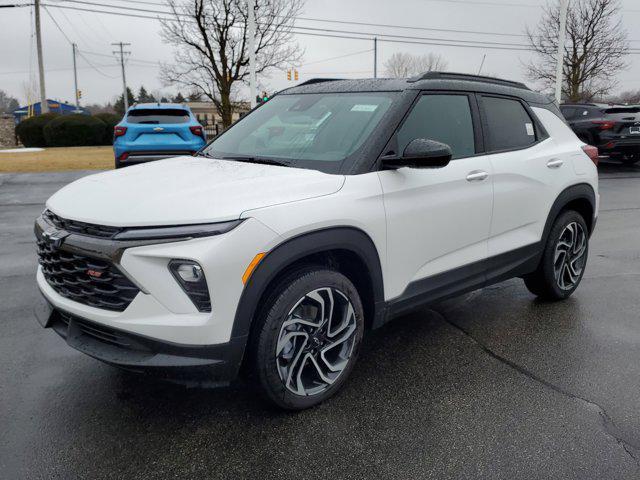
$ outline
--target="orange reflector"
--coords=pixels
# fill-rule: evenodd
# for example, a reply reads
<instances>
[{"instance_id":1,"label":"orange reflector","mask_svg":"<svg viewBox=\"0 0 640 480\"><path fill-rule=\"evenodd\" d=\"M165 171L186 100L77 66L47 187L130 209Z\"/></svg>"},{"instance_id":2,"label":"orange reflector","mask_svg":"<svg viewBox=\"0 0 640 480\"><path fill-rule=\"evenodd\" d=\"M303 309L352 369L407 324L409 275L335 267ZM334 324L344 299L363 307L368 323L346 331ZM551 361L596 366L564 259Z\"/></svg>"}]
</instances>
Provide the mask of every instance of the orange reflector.
<instances>
[{"instance_id":1,"label":"orange reflector","mask_svg":"<svg viewBox=\"0 0 640 480\"><path fill-rule=\"evenodd\" d=\"M255 269L259 263L265 255L264 251L263 253L258 253L252 260L246 269L242 277L242 280L243 284L246 284Z\"/></svg>"}]
</instances>

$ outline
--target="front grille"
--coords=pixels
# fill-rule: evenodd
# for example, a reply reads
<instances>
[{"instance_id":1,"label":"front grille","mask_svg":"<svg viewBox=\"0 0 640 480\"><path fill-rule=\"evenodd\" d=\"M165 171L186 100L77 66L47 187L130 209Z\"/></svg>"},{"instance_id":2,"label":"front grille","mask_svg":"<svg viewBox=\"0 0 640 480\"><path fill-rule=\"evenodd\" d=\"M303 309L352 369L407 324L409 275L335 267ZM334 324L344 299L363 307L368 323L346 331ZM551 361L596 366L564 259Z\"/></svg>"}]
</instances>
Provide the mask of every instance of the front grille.
<instances>
[{"instance_id":1,"label":"front grille","mask_svg":"<svg viewBox=\"0 0 640 480\"><path fill-rule=\"evenodd\" d=\"M73 220L63 219L49 210L46 210L43 214L44 219L59 229L72 233L89 236L103 238L112 238L123 229L116 227L112 227L81 222Z\"/></svg>"},{"instance_id":2,"label":"front grille","mask_svg":"<svg viewBox=\"0 0 640 480\"><path fill-rule=\"evenodd\" d=\"M37 245L39 261L46 281L57 293L80 303L94 307L115 311L124 311L140 290L110 262L81 255L62 250L42 240L38 240Z\"/></svg>"}]
</instances>

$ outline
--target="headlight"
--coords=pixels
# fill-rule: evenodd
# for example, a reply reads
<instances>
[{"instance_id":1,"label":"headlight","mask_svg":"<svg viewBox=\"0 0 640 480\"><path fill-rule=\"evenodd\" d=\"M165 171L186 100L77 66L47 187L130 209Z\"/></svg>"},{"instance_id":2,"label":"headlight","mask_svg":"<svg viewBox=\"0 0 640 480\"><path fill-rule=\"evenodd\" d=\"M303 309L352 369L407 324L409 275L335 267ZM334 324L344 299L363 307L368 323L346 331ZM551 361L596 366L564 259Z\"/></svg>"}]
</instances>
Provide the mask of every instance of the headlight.
<instances>
[{"instance_id":1,"label":"headlight","mask_svg":"<svg viewBox=\"0 0 640 480\"><path fill-rule=\"evenodd\" d=\"M129 228L115 235L114 240L141 240L156 239L179 238L191 238L218 235L228 232L240 224L244 220L235 220L231 221L215 223L178 226L160 227L149 227Z\"/></svg>"},{"instance_id":2,"label":"headlight","mask_svg":"<svg viewBox=\"0 0 640 480\"><path fill-rule=\"evenodd\" d=\"M211 303L207 284L203 269L197 262L186 260L171 260L168 265L169 269L183 290L191 300L200 312L211 312Z\"/></svg>"}]
</instances>

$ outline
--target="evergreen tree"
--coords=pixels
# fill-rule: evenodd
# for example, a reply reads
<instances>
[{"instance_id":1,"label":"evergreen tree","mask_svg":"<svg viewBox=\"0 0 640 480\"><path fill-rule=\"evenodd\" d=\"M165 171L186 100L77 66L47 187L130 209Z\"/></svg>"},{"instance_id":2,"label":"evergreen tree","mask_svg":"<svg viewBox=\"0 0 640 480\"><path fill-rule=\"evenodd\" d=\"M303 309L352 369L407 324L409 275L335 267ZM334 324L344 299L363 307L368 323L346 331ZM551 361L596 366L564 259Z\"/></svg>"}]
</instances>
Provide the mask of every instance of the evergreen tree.
<instances>
[{"instance_id":1,"label":"evergreen tree","mask_svg":"<svg viewBox=\"0 0 640 480\"><path fill-rule=\"evenodd\" d=\"M155 101L154 97L148 93L144 87L145 86L141 86L139 90L138 95L137 102L140 103L151 103Z\"/></svg>"},{"instance_id":2,"label":"evergreen tree","mask_svg":"<svg viewBox=\"0 0 640 480\"><path fill-rule=\"evenodd\" d=\"M179 93L173 98L173 102L176 103L185 103L186 101L185 97L183 96L181 92L177 92Z\"/></svg>"},{"instance_id":3,"label":"evergreen tree","mask_svg":"<svg viewBox=\"0 0 640 480\"><path fill-rule=\"evenodd\" d=\"M113 107L117 114L122 115L125 113L124 106L124 101L122 93L115 102ZM128 102L129 106L133 105L136 101L134 96L132 92L128 86L127 89L127 94Z\"/></svg>"}]
</instances>

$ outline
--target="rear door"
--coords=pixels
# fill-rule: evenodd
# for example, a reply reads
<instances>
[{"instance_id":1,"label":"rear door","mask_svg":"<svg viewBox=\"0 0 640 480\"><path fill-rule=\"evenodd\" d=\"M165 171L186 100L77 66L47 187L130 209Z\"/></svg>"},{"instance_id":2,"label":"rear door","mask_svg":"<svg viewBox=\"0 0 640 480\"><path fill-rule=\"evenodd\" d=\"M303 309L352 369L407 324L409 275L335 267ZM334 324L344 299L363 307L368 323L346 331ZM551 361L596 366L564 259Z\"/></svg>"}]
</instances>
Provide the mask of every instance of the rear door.
<instances>
[{"instance_id":1,"label":"rear door","mask_svg":"<svg viewBox=\"0 0 640 480\"><path fill-rule=\"evenodd\" d=\"M438 281L428 278L444 272L450 272L464 266L476 265L475 274L465 270L453 283L458 284L472 277L477 281L485 275L478 262L486 259L492 204L491 167L489 160L482 152L482 143L477 106L474 95L457 92L445 93L426 92L420 96L392 139L391 148L399 156L409 142L417 138L433 139L448 144L453 152L453 160L444 168L428 169L403 168L379 172L387 220L387 285L392 297L413 295L417 296L434 289L448 287L447 283L452 277Z\"/></svg>"},{"instance_id":2,"label":"rear door","mask_svg":"<svg viewBox=\"0 0 640 480\"><path fill-rule=\"evenodd\" d=\"M485 138L493 173L494 203L488 249L489 257L521 249L519 258L537 250L551 206L559 194L575 177L571 161L562 147L549 137L542 124L527 104L519 99L510 97L490 95L479 95ZM561 122L552 112L543 111Z\"/></svg>"}]
</instances>

